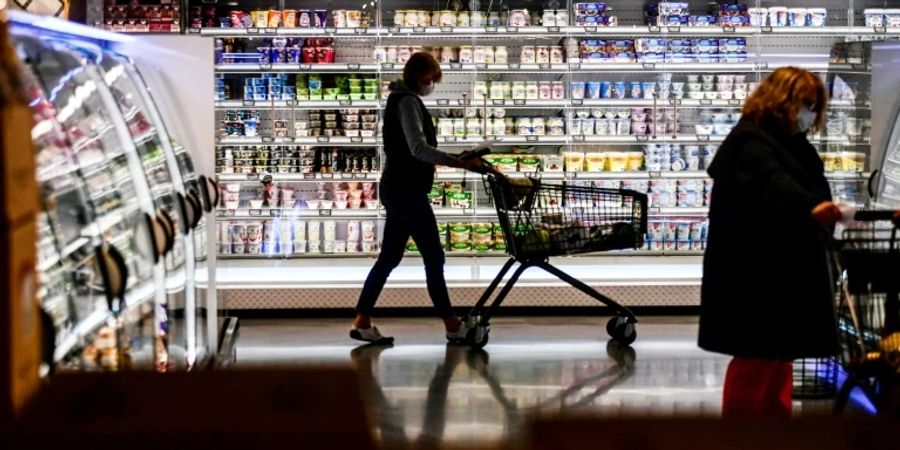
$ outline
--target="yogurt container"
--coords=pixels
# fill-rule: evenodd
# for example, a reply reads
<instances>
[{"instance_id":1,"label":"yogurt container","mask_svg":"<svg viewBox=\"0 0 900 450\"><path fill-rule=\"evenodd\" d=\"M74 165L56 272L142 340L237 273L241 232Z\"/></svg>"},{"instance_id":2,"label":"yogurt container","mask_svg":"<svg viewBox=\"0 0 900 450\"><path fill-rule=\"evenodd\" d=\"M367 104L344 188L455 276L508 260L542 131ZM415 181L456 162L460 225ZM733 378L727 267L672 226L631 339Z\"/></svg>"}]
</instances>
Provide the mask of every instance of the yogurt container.
<instances>
[{"instance_id":1,"label":"yogurt container","mask_svg":"<svg viewBox=\"0 0 900 450\"><path fill-rule=\"evenodd\" d=\"M767 8L749 8L748 10L750 17L750 25L753 26L759 27L768 25L769 9Z\"/></svg>"},{"instance_id":2,"label":"yogurt container","mask_svg":"<svg viewBox=\"0 0 900 450\"><path fill-rule=\"evenodd\" d=\"M788 7L775 6L777 7L769 7L769 25L773 27L781 27L788 26Z\"/></svg>"},{"instance_id":3,"label":"yogurt container","mask_svg":"<svg viewBox=\"0 0 900 450\"><path fill-rule=\"evenodd\" d=\"M827 8L808 8L808 25L814 27L825 27L827 20Z\"/></svg>"},{"instance_id":4,"label":"yogurt container","mask_svg":"<svg viewBox=\"0 0 900 450\"><path fill-rule=\"evenodd\" d=\"M787 13L787 17L788 21L787 25L793 27L800 27L807 26L808 20L808 8L788 8Z\"/></svg>"},{"instance_id":5,"label":"yogurt container","mask_svg":"<svg viewBox=\"0 0 900 450\"><path fill-rule=\"evenodd\" d=\"M868 27L878 27L885 26L885 22L884 18L885 10L883 9L864 9L865 25Z\"/></svg>"},{"instance_id":6,"label":"yogurt container","mask_svg":"<svg viewBox=\"0 0 900 450\"><path fill-rule=\"evenodd\" d=\"M900 9L884 9L884 22L886 27L893 28L900 28Z\"/></svg>"}]
</instances>

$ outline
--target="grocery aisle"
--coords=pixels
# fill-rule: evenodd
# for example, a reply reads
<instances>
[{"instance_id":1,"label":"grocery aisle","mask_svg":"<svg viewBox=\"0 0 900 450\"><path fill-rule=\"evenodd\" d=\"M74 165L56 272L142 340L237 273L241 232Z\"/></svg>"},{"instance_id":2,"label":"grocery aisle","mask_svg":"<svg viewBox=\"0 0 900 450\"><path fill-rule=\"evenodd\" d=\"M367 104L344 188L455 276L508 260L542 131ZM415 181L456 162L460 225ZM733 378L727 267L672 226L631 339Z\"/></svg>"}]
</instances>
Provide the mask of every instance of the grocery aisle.
<instances>
[{"instance_id":1,"label":"grocery aisle","mask_svg":"<svg viewBox=\"0 0 900 450\"><path fill-rule=\"evenodd\" d=\"M589 411L615 415L640 414L718 414L721 402L721 387L728 359L701 351L696 345L697 318L689 317L641 319L641 338L633 345L633 353L608 350L604 329L605 317L495 318L490 346L483 352L445 344L438 321L430 318L378 320L379 328L397 337L397 344L391 348L358 347L346 336L348 319L267 319L243 320L237 352L237 367L324 363L353 364L364 374L370 374L366 395L387 448L399 448L405 443L425 444L438 441L476 443L521 435L523 420L534 412Z\"/></svg>"}]
</instances>

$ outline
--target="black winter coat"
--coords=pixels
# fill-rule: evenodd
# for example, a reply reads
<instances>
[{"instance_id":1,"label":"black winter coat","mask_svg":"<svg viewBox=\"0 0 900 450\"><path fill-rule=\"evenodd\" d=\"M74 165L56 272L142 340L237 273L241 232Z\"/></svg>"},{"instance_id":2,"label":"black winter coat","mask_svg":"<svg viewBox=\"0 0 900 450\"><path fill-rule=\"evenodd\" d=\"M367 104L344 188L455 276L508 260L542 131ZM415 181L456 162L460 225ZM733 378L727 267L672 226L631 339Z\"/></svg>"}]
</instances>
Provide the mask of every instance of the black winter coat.
<instances>
[{"instance_id":1,"label":"black winter coat","mask_svg":"<svg viewBox=\"0 0 900 450\"><path fill-rule=\"evenodd\" d=\"M812 219L811 211L820 202L832 200L821 159L804 135L789 135L776 125L765 122L758 124L745 119L738 124L723 143L708 170L714 181L709 216L708 242L704 258L699 339L700 348L741 357L767 359L793 359L834 355L838 350L832 275L828 259L829 231Z\"/></svg>"}]
</instances>

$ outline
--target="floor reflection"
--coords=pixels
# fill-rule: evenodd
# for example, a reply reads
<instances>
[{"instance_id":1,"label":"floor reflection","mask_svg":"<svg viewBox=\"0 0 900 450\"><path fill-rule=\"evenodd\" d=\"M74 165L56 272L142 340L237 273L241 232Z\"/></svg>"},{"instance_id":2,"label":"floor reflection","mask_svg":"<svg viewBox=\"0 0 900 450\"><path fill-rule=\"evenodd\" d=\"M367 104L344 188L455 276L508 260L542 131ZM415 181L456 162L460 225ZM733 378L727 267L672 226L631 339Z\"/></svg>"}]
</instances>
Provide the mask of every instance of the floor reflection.
<instances>
[{"instance_id":1,"label":"floor reflection","mask_svg":"<svg viewBox=\"0 0 900 450\"><path fill-rule=\"evenodd\" d=\"M436 448L439 442L485 443L520 437L529 416L564 411L587 411L609 415L654 414L718 414L721 403L721 385L728 359L702 352L695 347L695 324L643 324L642 335L632 349L598 339L594 319L577 319L563 328L522 325L504 335L502 319L495 322L492 342L484 351L442 344L424 331L434 332L433 326L419 328L406 322L401 330L391 326L391 331L405 338L395 347L369 346L354 347L343 337L343 323L317 322L289 340L275 326L263 331L245 322L238 350L238 364L340 362L349 360L361 373L377 432L387 448Z\"/></svg>"}]
</instances>

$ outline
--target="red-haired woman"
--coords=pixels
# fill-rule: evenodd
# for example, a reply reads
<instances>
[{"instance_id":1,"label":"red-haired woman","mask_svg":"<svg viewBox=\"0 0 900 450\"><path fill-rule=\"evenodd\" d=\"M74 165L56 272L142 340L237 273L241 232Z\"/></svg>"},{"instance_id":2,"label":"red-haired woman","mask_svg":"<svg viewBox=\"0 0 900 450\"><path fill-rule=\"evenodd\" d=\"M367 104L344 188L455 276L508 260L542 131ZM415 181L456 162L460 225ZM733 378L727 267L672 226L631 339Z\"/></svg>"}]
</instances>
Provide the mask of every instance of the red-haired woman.
<instances>
[{"instance_id":1,"label":"red-haired woman","mask_svg":"<svg viewBox=\"0 0 900 450\"><path fill-rule=\"evenodd\" d=\"M826 248L833 225L841 216L841 210L833 202L821 159L806 135L822 127L828 98L821 78L805 70L791 67L776 70L763 80L744 105L740 121L725 140L707 171L714 181L710 207L708 243L704 259L699 344L704 349L734 356L726 373L723 401L723 417L791 417L792 363L794 359L835 355L838 350L832 279Z\"/></svg>"}]
</instances>

